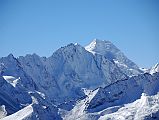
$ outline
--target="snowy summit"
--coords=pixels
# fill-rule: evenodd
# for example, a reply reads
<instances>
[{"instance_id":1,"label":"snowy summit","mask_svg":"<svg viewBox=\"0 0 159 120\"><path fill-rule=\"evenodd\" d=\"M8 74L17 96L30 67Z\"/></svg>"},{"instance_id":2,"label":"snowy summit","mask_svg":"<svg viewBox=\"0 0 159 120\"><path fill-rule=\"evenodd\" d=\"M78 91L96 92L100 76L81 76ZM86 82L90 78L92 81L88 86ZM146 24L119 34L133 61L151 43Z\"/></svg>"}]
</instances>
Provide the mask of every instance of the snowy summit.
<instances>
[{"instance_id":1,"label":"snowy summit","mask_svg":"<svg viewBox=\"0 0 159 120\"><path fill-rule=\"evenodd\" d=\"M104 55L105 54L106 56L107 52L111 52L112 54L118 52L119 50L109 41L104 40L94 39L89 45L85 47L86 50L95 54L95 53L98 54Z\"/></svg>"}]
</instances>

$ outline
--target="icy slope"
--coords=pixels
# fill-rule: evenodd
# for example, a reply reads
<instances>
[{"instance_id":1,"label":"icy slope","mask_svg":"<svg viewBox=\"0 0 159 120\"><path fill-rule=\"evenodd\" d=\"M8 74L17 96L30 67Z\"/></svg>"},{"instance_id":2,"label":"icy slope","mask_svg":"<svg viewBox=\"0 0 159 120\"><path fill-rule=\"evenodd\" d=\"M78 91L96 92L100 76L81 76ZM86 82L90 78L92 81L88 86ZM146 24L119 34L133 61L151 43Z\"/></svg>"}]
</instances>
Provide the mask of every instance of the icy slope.
<instances>
[{"instance_id":1,"label":"icy slope","mask_svg":"<svg viewBox=\"0 0 159 120\"><path fill-rule=\"evenodd\" d=\"M80 109L76 108L75 108L71 111L66 114L68 115L64 117L64 120L100 120L158 120L159 118L159 94L154 95L150 96L148 96L144 94L142 94L141 98L140 98L135 101L131 103L125 104L122 106L115 106L107 108L99 112L89 113L85 111L79 112L78 110ZM76 107L80 107L84 105L85 105L85 102L83 100L78 103ZM82 105L81 106L77 106L80 105Z\"/></svg>"},{"instance_id":2,"label":"icy slope","mask_svg":"<svg viewBox=\"0 0 159 120\"><path fill-rule=\"evenodd\" d=\"M82 119L80 118L84 115L86 115L86 110L85 112L86 107L90 102L96 94L97 93L99 89L97 89L93 91L89 91L89 93L86 98L80 101L80 100L76 103L74 108L70 111L67 111L60 109L61 116L63 116L63 119L66 120L73 120Z\"/></svg>"},{"instance_id":3,"label":"icy slope","mask_svg":"<svg viewBox=\"0 0 159 120\"><path fill-rule=\"evenodd\" d=\"M141 98L137 100L132 103L126 104L122 107L116 112L110 114L106 114L100 117L99 120L108 120L106 119L113 120L126 120L124 119L129 120L151 120L155 119L158 120L159 118L159 94L152 96L148 96L144 94L142 94Z\"/></svg>"},{"instance_id":4,"label":"icy slope","mask_svg":"<svg viewBox=\"0 0 159 120\"><path fill-rule=\"evenodd\" d=\"M159 90L159 73L156 73L152 75L146 73L144 74L143 74L129 78L129 79L122 80L112 84L104 88L101 88L96 95L92 100L89 105L87 109L88 111L92 112L101 110L104 108L120 105L131 102L135 101L135 100L140 98L141 94L144 93L148 95L155 95Z\"/></svg>"},{"instance_id":5,"label":"icy slope","mask_svg":"<svg viewBox=\"0 0 159 120\"><path fill-rule=\"evenodd\" d=\"M30 105L26 107L13 114L1 119L2 120L29 120L33 112L33 109L31 105Z\"/></svg>"},{"instance_id":6,"label":"icy slope","mask_svg":"<svg viewBox=\"0 0 159 120\"><path fill-rule=\"evenodd\" d=\"M105 120L109 119L116 120L123 120L127 119L132 120L136 119L137 120L147 119L154 118L158 118L159 116L159 99L158 101L159 93L158 95L159 89L159 73L156 73L152 75L146 73L146 74L136 76L126 80L119 81L104 88L99 88L98 91L93 91L93 99L90 94L91 99L88 100L89 96L84 99L79 101L71 111L65 111L62 115L65 120L72 120L75 118L81 120L86 120L84 119L90 120L105 119Z\"/></svg>"}]
</instances>

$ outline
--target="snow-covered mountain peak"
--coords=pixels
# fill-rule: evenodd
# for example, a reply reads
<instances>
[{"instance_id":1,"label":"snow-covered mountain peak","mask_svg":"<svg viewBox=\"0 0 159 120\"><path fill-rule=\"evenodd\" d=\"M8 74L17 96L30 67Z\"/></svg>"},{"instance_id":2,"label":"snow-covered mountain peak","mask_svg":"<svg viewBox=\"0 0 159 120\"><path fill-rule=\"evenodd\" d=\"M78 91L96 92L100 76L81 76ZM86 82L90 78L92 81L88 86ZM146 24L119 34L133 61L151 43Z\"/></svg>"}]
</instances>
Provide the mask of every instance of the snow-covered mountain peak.
<instances>
[{"instance_id":1,"label":"snow-covered mountain peak","mask_svg":"<svg viewBox=\"0 0 159 120\"><path fill-rule=\"evenodd\" d=\"M94 39L89 45L85 47L86 50L95 55L101 55L105 57L107 59L115 63L119 67L125 71L129 71L128 75L132 75L132 74L136 75L140 72L142 71L140 70L139 70L138 66L126 57L114 44L109 41L104 40Z\"/></svg>"},{"instance_id":2,"label":"snow-covered mountain peak","mask_svg":"<svg viewBox=\"0 0 159 120\"><path fill-rule=\"evenodd\" d=\"M102 55L106 53L104 52L110 51L108 52L113 52L114 53L119 51L119 49L109 41L104 40L94 39L89 45L85 47L86 50L93 53L102 54Z\"/></svg>"}]
</instances>

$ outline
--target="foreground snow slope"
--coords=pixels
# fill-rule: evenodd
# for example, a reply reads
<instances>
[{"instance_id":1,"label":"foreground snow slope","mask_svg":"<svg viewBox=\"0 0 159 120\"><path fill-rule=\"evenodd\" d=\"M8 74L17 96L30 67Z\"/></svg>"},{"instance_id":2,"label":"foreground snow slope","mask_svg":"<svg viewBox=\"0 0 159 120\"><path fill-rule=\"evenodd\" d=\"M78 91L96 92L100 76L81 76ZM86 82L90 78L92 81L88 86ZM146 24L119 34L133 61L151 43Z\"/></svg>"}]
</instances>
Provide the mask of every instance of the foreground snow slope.
<instances>
[{"instance_id":1,"label":"foreground snow slope","mask_svg":"<svg viewBox=\"0 0 159 120\"><path fill-rule=\"evenodd\" d=\"M0 118L3 118L9 115L11 115L27 106L29 105L27 104L33 104L32 107L34 110L34 115L33 113L30 119L33 120L35 120L39 118L42 119L46 119L50 120L52 119L57 120L55 119L60 120L60 116L58 115L58 111L57 107L53 105L50 101L45 99L45 96L41 93L37 91L25 90L27 89L23 87L23 84L18 83L14 86L9 82L6 80L12 81L10 80L14 81L16 78L12 76L0 76ZM25 115L25 112L24 113ZM18 114L19 116L19 113Z\"/></svg>"},{"instance_id":2,"label":"foreground snow slope","mask_svg":"<svg viewBox=\"0 0 159 120\"><path fill-rule=\"evenodd\" d=\"M33 109L31 105L30 105L26 107L13 114L1 119L2 120L29 120L29 118L32 114L33 113Z\"/></svg>"},{"instance_id":3,"label":"foreground snow slope","mask_svg":"<svg viewBox=\"0 0 159 120\"><path fill-rule=\"evenodd\" d=\"M91 91L94 92L87 95L89 96L84 99L79 101L71 111L62 111L61 114L65 120L75 120L73 119L86 120L84 119L92 120L105 119L105 120L109 119L116 120L126 120L124 119L135 120L133 119L140 120L154 118L159 118L159 111L159 93L158 95L159 89L159 73L156 73L152 75L145 73L146 74L136 76L126 80L122 80L108 86L104 88L99 88L98 91ZM93 97L90 96L93 94Z\"/></svg>"},{"instance_id":4,"label":"foreground snow slope","mask_svg":"<svg viewBox=\"0 0 159 120\"><path fill-rule=\"evenodd\" d=\"M147 73L132 77L131 78L119 81L116 82L110 85L105 87L106 88L100 88L98 92L94 98L93 98L88 107L87 110L90 112L98 111L103 109L104 108L120 105L131 102L135 101L135 100L140 98L142 93L144 93L148 95L155 95L159 90L159 73L156 73L152 75Z\"/></svg>"},{"instance_id":5,"label":"foreground snow slope","mask_svg":"<svg viewBox=\"0 0 159 120\"><path fill-rule=\"evenodd\" d=\"M155 119L158 120L159 118L159 93L156 95L152 96L148 96L144 94L142 94L141 98L137 100L132 103L126 104L117 111L113 113L107 114L100 116L99 120L109 120L107 119L112 120L151 120Z\"/></svg>"},{"instance_id":6,"label":"foreground snow slope","mask_svg":"<svg viewBox=\"0 0 159 120\"><path fill-rule=\"evenodd\" d=\"M80 109L76 108L74 108L73 111L69 112L68 112L67 116L64 117L64 120L100 120L158 120L159 118L159 94L154 95L150 96L148 96L143 93L141 97L135 101L131 103L125 104L122 106L115 106L107 108L99 112L89 113L84 111L82 112L77 111ZM80 101L82 102L78 103L77 108L80 103L81 107L85 101Z\"/></svg>"},{"instance_id":7,"label":"foreground snow slope","mask_svg":"<svg viewBox=\"0 0 159 120\"><path fill-rule=\"evenodd\" d=\"M5 110L7 113L7 115L9 115L19 110L24 107L23 105L27 104L31 104L32 100L30 95L29 95L25 89L19 88L20 87L17 83L17 87L15 87L7 81L1 76L0 77L0 103L1 107L3 105L5 109ZM8 78L16 79L17 78L13 77L9 76Z\"/></svg>"}]
</instances>

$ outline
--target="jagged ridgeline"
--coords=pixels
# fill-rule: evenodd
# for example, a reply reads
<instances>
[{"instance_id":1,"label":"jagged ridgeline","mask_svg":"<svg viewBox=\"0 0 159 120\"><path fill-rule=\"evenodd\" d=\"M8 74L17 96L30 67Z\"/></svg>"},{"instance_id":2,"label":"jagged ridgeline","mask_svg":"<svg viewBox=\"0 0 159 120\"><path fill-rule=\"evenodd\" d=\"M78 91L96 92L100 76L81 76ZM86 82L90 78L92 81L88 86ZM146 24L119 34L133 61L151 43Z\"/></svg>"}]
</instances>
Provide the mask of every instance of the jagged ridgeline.
<instances>
[{"instance_id":1,"label":"jagged ridgeline","mask_svg":"<svg viewBox=\"0 0 159 120\"><path fill-rule=\"evenodd\" d=\"M78 119L83 120L88 119L92 120L105 119L130 119L148 119L154 117L158 118L158 113L159 103L157 99L158 95L159 78L158 76L159 66L158 64L151 69L144 71L139 68L135 63L130 60L114 45L109 41L94 39L88 46L84 47L78 44L70 44L57 50L49 57L41 57L35 54L23 56L20 56L16 58L11 54L6 57L0 58L0 117L3 120L20 120L24 119L29 120L57 120L64 119L73 120ZM137 108L136 104L140 104L144 99L143 106L140 106L141 110L137 112ZM130 114L125 114L128 110Z\"/></svg>"}]
</instances>

